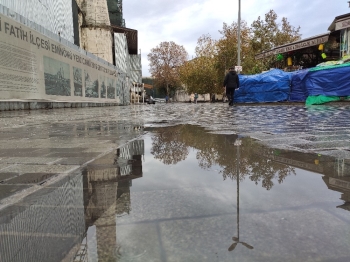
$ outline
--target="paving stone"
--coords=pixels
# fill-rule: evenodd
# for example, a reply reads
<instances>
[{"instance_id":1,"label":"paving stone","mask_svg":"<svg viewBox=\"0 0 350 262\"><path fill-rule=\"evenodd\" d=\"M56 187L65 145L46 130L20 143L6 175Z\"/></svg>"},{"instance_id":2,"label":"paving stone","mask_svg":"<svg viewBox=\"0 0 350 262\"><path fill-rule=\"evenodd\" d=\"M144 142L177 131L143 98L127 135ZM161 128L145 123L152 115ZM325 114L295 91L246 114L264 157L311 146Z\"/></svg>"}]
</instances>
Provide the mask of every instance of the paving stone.
<instances>
[{"instance_id":1,"label":"paving stone","mask_svg":"<svg viewBox=\"0 0 350 262\"><path fill-rule=\"evenodd\" d=\"M2 159L3 164L4 163L11 164L47 164L53 162L55 162L61 158L55 157L11 157ZM28 155L30 155L29 153Z\"/></svg>"},{"instance_id":2,"label":"paving stone","mask_svg":"<svg viewBox=\"0 0 350 262\"><path fill-rule=\"evenodd\" d=\"M21 175L14 178L8 180L3 183L4 184L39 184L46 180L55 175L56 174L48 173L24 173L26 174L21 174Z\"/></svg>"},{"instance_id":3,"label":"paving stone","mask_svg":"<svg viewBox=\"0 0 350 262\"><path fill-rule=\"evenodd\" d=\"M67 158L63 158L54 164L61 165L82 165L93 160L92 159L91 157L71 157Z\"/></svg>"},{"instance_id":4,"label":"paving stone","mask_svg":"<svg viewBox=\"0 0 350 262\"><path fill-rule=\"evenodd\" d=\"M31 186L27 185L6 185L0 184L0 202L3 199L15 194Z\"/></svg>"},{"instance_id":5,"label":"paving stone","mask_svg":"<svg viewBox=\"0 0 350 262\"><path fill-rule=\"evenodd\" d=\"M25 165L21 164L23 165L14 165L6 169L6 172L26 173L66 173L75 169L79 167L79 166L70 165L72 166L61 165ZM2 173L1 171L0 169L0 173Z\"/></svg>"},{"instance_id":6,"label":"paving stone","mask_svg":"<svg viewBox=\"0 0 350 262\"><path fill-rule=\"evenodd\" d=\"M9 173L3 170L5 170L9 167L14 166L12 164L8 164L0 162L0 173Z\"/></svg>"},{"instance_id":7,"label":"paving stone","mask_svg":"<svg viewBox=\"0 0 350 262\"><path fill-rule=\"evenodd\" d=\"M31 155L29 156L34 156L36 153L38 149L28 148L13 148L9 146L10 147L6 148L0 149L0 157L25 157Z\"/></svg>"},{"instance_id":8,"label":"paving stone","mask_svg":"<svg viewBox=\"0 0 350 262\"><path fill-rule=\"evenodd\" d=\"M7 179L12 178L18 175L17 173L0 173L0 182L1 182Z\"/></svg>"},{"instance_id":9,"label":"paving stone","mask_svg":"<svg viewBox=\"0 0 350 262\"><path fill-rule=\"evenodd\" d=\"M125 260L140 261L287 261L333 260L344 261L349 258L349 220L347 198L350 151L350 104L307 107L303 105L239 105L232 107L221 103L209 104L196 104L173 103L122 107L58 110L41 110L28 112L4 113L0 117L0 178L4 181L0 185L0 201L13 200L13 205L0 210L0 243L19 242L19 246L11 245L11 250L33 261L39 256L46 261L60 259L74 246L79 246L87 235L92 247L89 251L97 258L110 248L123 254ZM133 170L141 171L142 177L127 173L134 161L130 159L118 159L118 167L111 156L96 161L84 169L80 169L83 164L148 132L157 132L154 127L178 126L188 128L187 124L201 126L210 133L223 134L234 134L234 138L250 136L260 141L253 150L254 165L266 166L261 173L246 170L246 178L241 183L240 221L241 239L253 246L253 251L240 244L232 253L228 249L237 233L236 194L236 180L228 175L224 177L221 173L235 167L233 156L227 155L233 165L222 171L223 162L204 170L196 171L199 159L194 145L188 146L189 162L178 162L185 168L178 170L172 165L163 165L158 176L155 169L160 160L147 155L142 161L142 170L139 166ZM29 188L38 190L17 200L13 195ZM230 152L235 148L229 138L224 148ZM285 150L294 149L300 157L285 154ZM116 175L118 170L125 170L124 180ZM149 140L146 144L148 153L152 146L149 137L141 137ZM189 182L188 177L196 176L196 172L201 175ZM38 186L45 179L54 182ZM267 153L272 153L267 162L263 160ZM101 245L101 239L105 239L110 245ZM259 152L261 144L268 147ZM186 141L193 141L192 137L185 137ZM275 177L270 182L267 175ZM31 244L23 248L23 243Z\"/></svg>"}]
</instances>

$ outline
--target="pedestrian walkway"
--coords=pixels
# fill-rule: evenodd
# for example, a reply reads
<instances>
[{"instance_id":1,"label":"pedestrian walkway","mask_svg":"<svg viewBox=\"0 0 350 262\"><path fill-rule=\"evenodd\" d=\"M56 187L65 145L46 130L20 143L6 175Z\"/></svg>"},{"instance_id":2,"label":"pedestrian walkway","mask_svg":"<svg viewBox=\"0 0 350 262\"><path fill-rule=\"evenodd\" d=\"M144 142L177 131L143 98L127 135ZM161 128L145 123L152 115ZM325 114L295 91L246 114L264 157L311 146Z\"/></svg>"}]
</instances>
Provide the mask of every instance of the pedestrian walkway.
<instances>
[{"instance_id":1,"label":"pedestrian walkway","mask_svg":"<svg viewBox=\"0 0 350 262\"><path fill-rule=\"evenodd\" d=\"M205 104L174 103L170 106L162 103L154 105L139 105L123 107L64 109L0 112L0 209L33 192L43 186L48 185L73 172L97 158L111 152L127 142L143 134L143 127L153 127L184 124L200 125L206 128L209 132L227 134L237 134L241 136L249 136L258 140L263 144L276 148L333 156L348 164L350 157L350 105L330 105L312 106L307 108L302 105L287 106L283 105L242 106L230 107L226 104L221 103Z\"/></svg>"}]
</instances>

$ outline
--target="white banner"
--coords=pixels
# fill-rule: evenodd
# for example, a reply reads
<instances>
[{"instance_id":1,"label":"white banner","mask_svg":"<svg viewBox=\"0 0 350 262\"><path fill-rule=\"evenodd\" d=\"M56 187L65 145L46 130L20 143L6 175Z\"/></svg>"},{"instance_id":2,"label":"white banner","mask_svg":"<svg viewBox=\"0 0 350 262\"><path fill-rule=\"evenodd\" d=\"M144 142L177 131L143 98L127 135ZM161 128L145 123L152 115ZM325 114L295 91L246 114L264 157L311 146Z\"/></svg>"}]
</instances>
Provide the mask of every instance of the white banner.
<instances>
[{"instance_id":1,"label":"white banner","mask_svg":"<svg viewBox=\"0 0 350 262\"><path fill-rule=\"evenodd\" d=\"M125 88L126 83L125 74L119 75L115 68L107 66L100 62L47 37L28 27L15 21L8 17L0 14L0 100L17 99L60 101L121 103L124 92L130 92Z\"/></svg>"},{"instance_id":2,"label":"white banner","mask_svg":"<svg viewBox=\"0 0 350 262\"><path fill-rule=\"evenodd\" d=\"M242 66L235 66L235 71L240 72L242 72Z\"/></svg>"}]
</instances>

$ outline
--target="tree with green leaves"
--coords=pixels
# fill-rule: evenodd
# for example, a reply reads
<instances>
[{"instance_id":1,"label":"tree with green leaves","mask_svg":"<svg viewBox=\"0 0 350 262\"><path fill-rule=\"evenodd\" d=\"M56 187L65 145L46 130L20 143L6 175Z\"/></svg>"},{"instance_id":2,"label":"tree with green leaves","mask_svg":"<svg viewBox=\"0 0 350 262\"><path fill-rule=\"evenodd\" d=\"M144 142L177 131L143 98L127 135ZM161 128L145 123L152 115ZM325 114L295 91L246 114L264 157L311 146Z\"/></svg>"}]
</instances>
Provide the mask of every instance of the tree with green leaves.
<instances>
[{"instance_id":1,"label":"tree with green leaves","mask_svg":"<svg viewBox=\"0 0 350 262\"><path fill-rule=\"evenodd\" d=\"M218 40L217 45L217 51L218 49L217 57L216 68L218 72L218 82L222 84L223 78L226 72L229 67L237 65L238 37L238 25L235 21L230 25L224 23L222 30L219 30L222 36L220 40ZM252 32L245 21L241 21L240 31L241 33L241 56L242 60L241 64L243 69L243 74L248 74L257 73L254 70L256 63L254 56L254 53L251 46Z\"/></svg>"},{"instance_id":2,"label":"tree with green leaves","mask_svg":"<svg viewBox=\"0 0 350 262\"><path fill-rule=\"evenodd\" d=\"M186 62L179 70L180 78L185 85L188 93L198 93L202 94L209 93L215 93L222 89L221 84L219 88L217 81L217 72L215 68L217 51L217 42L208 35L203 35L198 39L195 51L196 57L191 60Z\"/></svg>"},{"instance_id":3,"label":"tree with green leaves","mask_svg":"<svg viewBox=\"0 0 350 262\"><path fill-rule=\"evenodd\" d=\"M292 167L273 160L274 150L258 143L253 139L246 137L241 139L242 144L238 148L235 145L234 151L232 146L227 146L228 144L233 145L237 138L237 135L230 135L208 134L203 126L180 125L172 127L166 127L158 128L156 133L152 138L152 144L151 153L157 159L167 165L176 164L188 157L190 147L196 151L196 158L200 167L206 170L210 169L214 166L219 167L219 174L221 174L224 180L229 179L242 181L247 177L257 185L259 184L267 190L271 190L275 183L281 184L289 176L295 174L295 169ZM206 139L202 140L205 134Z\"/></svg>"},{"instance_id":4,"label":"tree with green leaves","mask_svg":"<svg viewBox=\"0 0 350 262\"><path fill-rule=\"evenodd\" d=\"M224 23L222 30L219 31L222 36L219 40L214 40L208 35L203 35L198 39L195 51L197 53L195 58L185 63L180 67L178 72L182 82L186 87L188 93L222 93L222 88L223 80L228 68L237 65L238 27L238 23L234 22L230 25ZM250 28L245 21L241 21L240 29L241 49L241 64L243 68L243 74L256 74L275 66L275 57L269 59L261 60L256 60L255 55L264 51L268 51L275 47L299 40L301 36L299 33L300 27L296 28L289 23L287 18L283 17L280 24L277 20L279 16L272 9L265 15L265 19L260 19L260 15L252 24Z\"/></svg>"},{"instance_id":5,"label":"tree with green leaves","mask_svg":"<svg viewBox=\"0 0 350 262\"><path fill-rule=\"evenodd\" d=\"M274 10L270 10L269 12L265 14L265 19L263 19L259 16L257 20L253 21L251 26L252 34L251 47L254 54L257 54L266 51L270 50L278 46L296 41L301 39L300 27L295 28L288 22L287 18L283 17L281 24L277 22L278 17ZM276 57L271 57L262 61L264 69L268 69L275 66Z\"/></svg>"},{"instance_id":6,"label":"tree with green leaves","mask_svg":"<svg viewBox=\"0 0 350 262\"><path fill-rule=\"evenodd\" d=\"M179 76L178 72L178 68L186 62L188 58L188 54L184 47L175 43L176 42L170 41L172 42L162 42L156 47L151 49L151 51L148 55L149 64L150 68L150 72L154 80L154 84L156 88L164 88L166 92L165 92L168 96L170 90L175 91L176 87L181 85Z\"/></svg>"}]
</instances>

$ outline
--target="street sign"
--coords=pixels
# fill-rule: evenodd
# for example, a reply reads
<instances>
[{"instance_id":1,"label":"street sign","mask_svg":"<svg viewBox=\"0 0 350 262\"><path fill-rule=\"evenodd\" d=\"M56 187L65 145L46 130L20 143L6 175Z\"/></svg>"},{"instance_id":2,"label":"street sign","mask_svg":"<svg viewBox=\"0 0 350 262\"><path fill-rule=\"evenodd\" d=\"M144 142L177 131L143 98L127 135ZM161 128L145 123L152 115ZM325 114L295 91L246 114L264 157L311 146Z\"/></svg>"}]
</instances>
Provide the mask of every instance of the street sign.
<instances>
[{"instance_id":1,"label":"street sign","mask_svg":"<svg viewBox=\"0 0 350 262\"><path fill-rule=\"evenodd\" d=\"M242 66L235 66L235 71L240 72L242 71Z\"/></svg>"}]
</instances>

